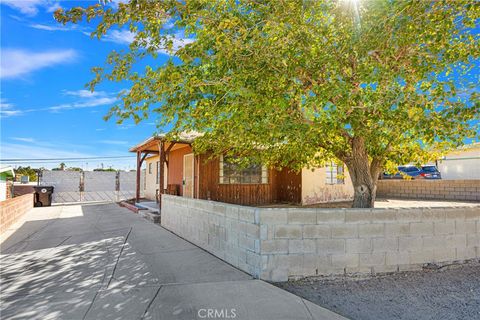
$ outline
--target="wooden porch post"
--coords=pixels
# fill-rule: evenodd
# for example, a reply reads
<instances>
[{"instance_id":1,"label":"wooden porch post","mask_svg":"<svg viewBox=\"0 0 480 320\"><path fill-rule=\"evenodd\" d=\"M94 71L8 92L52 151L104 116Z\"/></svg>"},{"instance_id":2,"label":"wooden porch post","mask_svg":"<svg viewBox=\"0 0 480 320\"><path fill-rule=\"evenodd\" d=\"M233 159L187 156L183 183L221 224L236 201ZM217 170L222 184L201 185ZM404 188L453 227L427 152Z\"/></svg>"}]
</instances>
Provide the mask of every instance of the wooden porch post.
<instances>
[{"instance_id":1,"label":"wooden porch post","mask_svg":"<svg viewBox=\"0 0 480 320\"><path fill-rule=\"evenodd\" d=\"M160 160L159 171L160 175L159 180L159 212L161 212L162 196L163 193L165 188L164 184L164 180L165 158L165 154L164 143L162 140L159 144L159 156Z\"/></svg>"},{"instance_id":2,"label":"wooden porch post","mask_svg":"<svg viewBox=\"0 0 480 320\"><path fill-rule=\"evenodd\" d=\"M193 198L195 198L199 199L200 190L199 189L199 172L200 174L199 165L199 155L194 155L194 193Z\"/></svg>"},{"instance_id":3,"label":"wooden porch post","mask_svg":"<svg viewBox=\"0 0 480 320\"><path fill-rule=\"evenodd\" d=\"M139 202L140 198L140 189L141 171L141 153L142 152L138 151L135 153L137 154L136 179L136 202Z\"/></svg>"}]
</instances>

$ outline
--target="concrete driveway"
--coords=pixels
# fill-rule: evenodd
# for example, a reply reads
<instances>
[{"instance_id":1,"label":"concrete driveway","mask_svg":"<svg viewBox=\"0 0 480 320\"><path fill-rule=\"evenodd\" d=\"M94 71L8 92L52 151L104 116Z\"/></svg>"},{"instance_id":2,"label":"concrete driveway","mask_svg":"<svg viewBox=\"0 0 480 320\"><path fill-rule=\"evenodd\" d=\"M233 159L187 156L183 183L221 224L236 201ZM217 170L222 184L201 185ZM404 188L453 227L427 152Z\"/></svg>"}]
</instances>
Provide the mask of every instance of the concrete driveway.
<instances>
[{"instance_id":1,"label":"concrete driveway","mask_svg":"<svg viewBox=\"0 0 480 320\"><path fill-rule=\"evenodd\" d=\"M26 214L24 218L1 235L1 319L219 319L344 319L338 315L265 282L253 279L248 275L166 230L115 204L99 204L95 205L77 205L36 208Z\"/></svg>"}]
</instances>

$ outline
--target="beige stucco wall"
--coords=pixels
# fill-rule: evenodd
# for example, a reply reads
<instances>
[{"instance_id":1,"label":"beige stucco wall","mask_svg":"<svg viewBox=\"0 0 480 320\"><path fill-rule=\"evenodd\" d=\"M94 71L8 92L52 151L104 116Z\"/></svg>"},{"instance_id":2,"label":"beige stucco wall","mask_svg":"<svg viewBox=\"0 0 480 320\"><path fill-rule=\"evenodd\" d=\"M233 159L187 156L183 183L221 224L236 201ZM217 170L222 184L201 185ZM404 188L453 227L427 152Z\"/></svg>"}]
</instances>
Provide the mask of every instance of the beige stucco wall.
<instances>
[{"instance_id":1,"label":"beige stucco wall","mask_svg":"<svg viewBox=\"0 0 480 320\"><path fill-rule=\"evenodd\" d=\"M331 185L325 183L326 177L326 167L313 169L302 168L302 204L305 205L324 202L350 200L353 199L353 195L354 193L352 183L349 175L347 171L345 173L344 183Z\"/></svg>"},{"instance_id":2,"label":"beige stucco wall","mask_svg":"<svg viewBox=\"0 0 480 320\"><path fill-rule=\"evenodd\" d=\"M156 176L157 172L156 167L159 160L159 156L152 156L145 159L146 170L145 171L145 180L146 178L145 186L145 190L144 194L146 199L156 200L156 190L159 189L159 184L156 183ZM167 186L167 176L168 176L167 172L168 168L165 164L164 186ZM149 166L150 162L152 165L152 170L149 174Z\"/></svg>"}]
</instances>

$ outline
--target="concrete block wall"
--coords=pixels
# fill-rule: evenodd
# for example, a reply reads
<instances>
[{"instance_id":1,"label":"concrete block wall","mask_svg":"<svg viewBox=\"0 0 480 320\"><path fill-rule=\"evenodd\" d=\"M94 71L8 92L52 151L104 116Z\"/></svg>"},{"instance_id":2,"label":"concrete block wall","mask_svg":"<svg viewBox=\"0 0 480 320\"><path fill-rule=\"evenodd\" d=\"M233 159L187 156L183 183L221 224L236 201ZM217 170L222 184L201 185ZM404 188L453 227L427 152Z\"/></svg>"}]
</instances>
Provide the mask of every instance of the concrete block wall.
<instances>
[{"instance_id":1,"label":"concrete block wall","mask_svg":"<svg viewBox=\"0 0 480 320\"><path fill-rule=\"evenodd\" d=\"M204 200L187 198L169 195L162 195L161 225L169 230L204 249L236 267L258 278L261 272L260 239L261 228L258 222L258 208L249 207Z\"/></svg>"},{"instance_id":2,"label":"concrete block wall","mask_svg":"<svg viewBox=\"0 0 480 320\"><path fill-rule=\"evenodd\" d=\"M166 228L255 277L271 281L285 281L289 279L320 275L369 274L421 269L427 263L442 264L480 258L480 206L470 207L376 209L273 208L254 208L203 200L164 195L162 199L162 225Z\"/></svg>"},{"instance_id":3,"label":"concrete block wall","mask_svg":"<svg viewBox=\"0 0 480 320\"><path fill-rule=\"evenodd\" d=\"M2 233L6 230L22 216L31 209L33 208L33 194L26 194L21 196L5 200L0 202L0 220L1 218L0 227L0 233Z\"/></svg>"},{"instance_id":4,"label":"concrete block wall","mask_svg":"<svg viewBox=\"0 0 480 320\"><path fill-rule=\"evenodd\" d=\"M480 201L480 180L430 180L426 179L406 180L384 179L386 180L379 180L377 184L377 197L409 198L449 200L455 200L459 201L463 200L474 201Z\"/></svg>"},{"instance_id":5,"label":"concrete block wall","mask_svg":"<svg viewBox=\"0 0 480 320\"><path fill-rule=\"evenodd\" d=\"M259 221L266 237L260 240L260 249L264 265L260 278L273 281L284 281L288 279L320 275L329 275L379 273L421 269L424 264L431 263L442 264L480 258L480 206L474 207L374 209L328 209L286 208L259 209Z\"/></svg>"}]
</instances>

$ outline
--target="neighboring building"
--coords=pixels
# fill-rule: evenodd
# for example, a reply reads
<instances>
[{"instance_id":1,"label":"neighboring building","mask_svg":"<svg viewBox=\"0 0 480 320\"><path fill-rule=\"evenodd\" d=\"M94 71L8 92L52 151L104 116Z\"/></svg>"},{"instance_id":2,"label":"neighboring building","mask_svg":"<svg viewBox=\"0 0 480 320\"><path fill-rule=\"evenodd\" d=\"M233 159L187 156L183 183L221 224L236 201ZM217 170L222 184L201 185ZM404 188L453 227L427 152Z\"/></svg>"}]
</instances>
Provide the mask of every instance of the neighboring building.
<instances>
[{"instance_id":1,"label":"neighboring building","mask_svg":"<svg viewBox=\"0 0 480 320\"><path fill-rule=\"evenodd\" d=\"M266 205L276 203L312 204L321 202L349 200L353 198L353 188L349 177L343 166L334 165L312 170L304 168L299 173L288 169L277 170L258 165L253 165L247 168L240 169L223 156L213 159L209 159L208 155L198 155L193 153L191 145L196 135L185 135L176 141L168 142L162 134L161 136L152 137L129 150L137 154L137 167L141 168L144 161L146 165L144 192L145 198L158 201L161 188L166 193L195 198L247 205ZM140 193L140 184L138 179L137 184L137 199Z\"/></svg>"},{"instance_id":2,"label":"neighboring building","mask_svg":"<svg viewBox=\"0 0 480 320\"><path fill-rule=\"evenodd\" d=\"M437 166L442 176L442 179L447 179L451 180L458 179L480 179L480 143L474 143L476 144L467 145L452 152L443 157L442 159L437 161Z\"/></svg>"},{"instance_id":3,"label":"neighboring building","mask_svg":"<svg viewBox=\"0 0 480 320\"><path fill-rule=\"evenodd\" d=\"M13 168L8 166L9 167L1 167L0 170L0 201L4 201L8 198L12 197L11 190L7 189L11 187L9 185L7 182L7 178L12 178L15 176Z\"/></svg>"}]
</instances>

